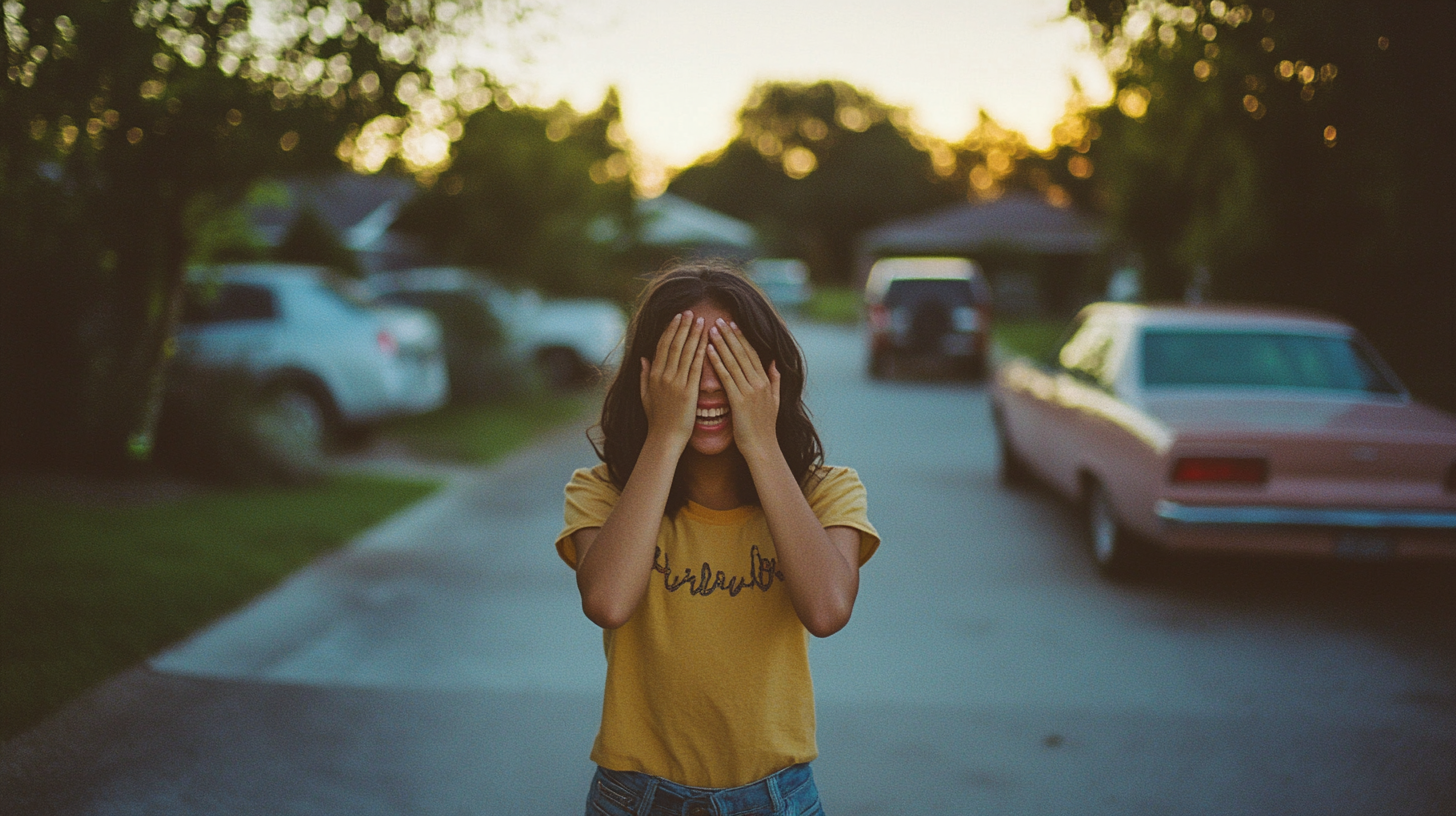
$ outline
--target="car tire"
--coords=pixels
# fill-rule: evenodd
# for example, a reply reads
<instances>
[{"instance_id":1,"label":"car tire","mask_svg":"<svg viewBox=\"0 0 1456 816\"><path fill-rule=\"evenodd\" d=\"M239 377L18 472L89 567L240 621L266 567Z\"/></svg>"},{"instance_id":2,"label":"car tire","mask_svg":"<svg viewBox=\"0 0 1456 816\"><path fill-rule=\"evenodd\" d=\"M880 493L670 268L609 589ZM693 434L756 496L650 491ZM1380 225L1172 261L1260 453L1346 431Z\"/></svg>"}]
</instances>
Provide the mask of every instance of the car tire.
<instances>
[{"instance_id":1,"label":"car tire","mask_svg":"<svg viewBox=\"0 0 1456 816\"><path fill-rule=\"evenodd\" d=\"M282 385L265 390L253 413L251 427L252 437L267 466L285 481L304 480L314 477L323 469L325 447L329 437L328 417L323 405L305 389L292 385Z\"/></svg>"},{"instance_id":2,"label":"car tire","mask_svg":"<svg viewBox=\"0 0 1456 816\"><path fill-rule=\"evenodd\" d=\"M988 367L986 358L983 354L979 354L970 359L967 365L966 370L968 379L974 382L980 382L985 380L988 374Z\"/></svg>"},{"instance_id":3,"label":"car tire","mask_svg":"<svg viewBox=\"0 0 1456 816\"><path fill-rule=\"evenodd\" d=\"M554 347L541 350L537 356L538 365L546 384L553 389L564 390L582 385L586 380L587 368L575 352L566 348Z\"/></svg>"},{"instance_id":4,"label":"car tire","mask_svg":"<svg viewBox=\"0 0 1456 816\"><path fill-rule=\"evenodd\" d=\"M998 477L1002 484L1011 487L1018 487L1030 484L1033 480L1031 470L1009 439L1002 423L999 419L995 422L999 456L998 465Z\"/></svg>"},{"instance_id":5,"label":"car tire","mask_svg":"<svg viewBox=\"0 0 1456 816\"><path fill-rule=\"evenodd\" d=\"M892 371L890 352L884 349L876 349L871 352L868 368L868 372L871 379L880 380L888 379L891 375Z\"/></svg>"},{"instance_id":6,"label":"car tire","mask_svg":"<svg viewBox=\"0 0 1456 816\"><path fill-rule=\"evenodd\" d=\"M1109 578L1126 578L1145 557L1141 544L1118 518L1106 489L1099 482L1091 481L1088 485L1084 502L1086 530L1094 561L1099 571Z\"/></svg>"}]
</instances>

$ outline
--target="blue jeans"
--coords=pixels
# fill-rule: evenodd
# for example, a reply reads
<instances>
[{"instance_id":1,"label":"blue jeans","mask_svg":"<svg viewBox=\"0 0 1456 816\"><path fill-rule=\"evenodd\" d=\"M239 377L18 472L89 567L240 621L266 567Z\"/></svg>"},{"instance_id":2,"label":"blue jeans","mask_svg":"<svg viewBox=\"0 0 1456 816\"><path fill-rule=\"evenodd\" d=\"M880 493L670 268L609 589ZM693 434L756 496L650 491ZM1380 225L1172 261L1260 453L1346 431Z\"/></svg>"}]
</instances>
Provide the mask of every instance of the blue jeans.
<instances>
[{"instance_id":1,"label":"blue jeans","mask_svg":"<svg viewBox=\"0 0 1456 816\"><path fill-rule=\"evenodd\" d=\"M705 788L685 786L648 774L610 770L599 767L592 781L586 805L586 816L822 816L823 812L809 764L797 764L758 781L734 788Z\"/></svg>"}]
</instances>

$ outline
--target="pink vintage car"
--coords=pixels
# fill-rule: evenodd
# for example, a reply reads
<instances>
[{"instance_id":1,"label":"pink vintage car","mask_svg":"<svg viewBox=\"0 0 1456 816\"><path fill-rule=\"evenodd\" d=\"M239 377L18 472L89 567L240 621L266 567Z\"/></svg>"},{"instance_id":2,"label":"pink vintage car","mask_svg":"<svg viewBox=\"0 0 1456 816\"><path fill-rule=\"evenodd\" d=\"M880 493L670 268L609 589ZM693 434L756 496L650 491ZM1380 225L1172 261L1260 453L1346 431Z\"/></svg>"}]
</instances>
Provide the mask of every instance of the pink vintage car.
<instances>
[{"instance_id":1,"label":"pink vintage car","mask_svg":"<svg viewBox=\"0 0 1456 816\"><path fill-rule=\"evenodd\" d=\"M1219 551L1378 559L1456 558L1456 417L1414 401L1370 346L1348 324L1320 315L1251 307L1146 306L1100 303L1081 311L1052 361L1015 360L999 368L991 389L992 409L1001 448L1003 478L1012 481L1034 476L1083 507L1094 557L1105 574L1120 574L1153 544L1171 551Z\"/></svg>"}]
</instances>

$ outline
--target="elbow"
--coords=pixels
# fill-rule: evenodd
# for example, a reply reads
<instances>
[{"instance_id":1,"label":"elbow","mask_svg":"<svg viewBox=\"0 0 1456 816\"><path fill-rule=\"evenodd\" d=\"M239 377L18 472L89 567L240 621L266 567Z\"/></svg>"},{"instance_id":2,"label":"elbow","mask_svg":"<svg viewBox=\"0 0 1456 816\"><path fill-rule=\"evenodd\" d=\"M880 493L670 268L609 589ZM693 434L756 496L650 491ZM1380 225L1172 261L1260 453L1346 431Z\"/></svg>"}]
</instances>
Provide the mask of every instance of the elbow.
<instances>
[{"instance_id":1,"label":"elbow","mask_svg":"<svg viewBox=\"0 0 1456 816\"><path fill-rule=\"evenodd\" d=\"M846 604L805 617L802 622L810 634L818 638L826 638L838 632L848 624L852 613L852 605Z\"/></svg>"},{"instance_id":2,"label":"elbow","mask_svg":"<svg viewBox=\"0 0 1456 816\"><path fill-rule=\"evenodd\" d=\"M594 598L583 595L582 608L587 618L603 629L617 629L626 623L635 611L635 607L628 607L622 604L614 604L608 599Z\"/></svg>"}]
</instances>

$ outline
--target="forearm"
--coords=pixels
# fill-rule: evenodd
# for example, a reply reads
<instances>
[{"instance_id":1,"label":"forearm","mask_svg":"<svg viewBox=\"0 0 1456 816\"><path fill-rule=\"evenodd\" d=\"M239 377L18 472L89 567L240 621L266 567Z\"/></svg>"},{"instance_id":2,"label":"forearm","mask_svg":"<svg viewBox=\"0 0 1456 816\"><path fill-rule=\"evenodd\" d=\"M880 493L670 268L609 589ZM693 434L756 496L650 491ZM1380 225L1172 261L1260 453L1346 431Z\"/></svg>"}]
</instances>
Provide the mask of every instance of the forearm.
<instances>
[{"instance_id":1,"label":"forearm","mask_svg":"<svg viewBox=\"0 0 1456 816\"><path fill-rule=\"evenodd\" d=\"M652 572L657 539L680 452L670 441L649 436L617 503L585 551L578 548L577 581L584 613L602 628L617 628L629 620L642 599Z\"/></svg>"},{"instance_id":2,"label":"forearm","mask_svg":"<svg viewBox=\"0 0 1456 816\"><path fill-rule=\"evenodd\" d=\"M746 456L775 547L779 567L785 577L792 604L802 623L815 636L826 637L841 629L850 619L858 588L858 565L832 542L829 534L811 508L776 443L768 452Z\"/></svg>"}]
</instances>

